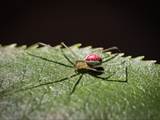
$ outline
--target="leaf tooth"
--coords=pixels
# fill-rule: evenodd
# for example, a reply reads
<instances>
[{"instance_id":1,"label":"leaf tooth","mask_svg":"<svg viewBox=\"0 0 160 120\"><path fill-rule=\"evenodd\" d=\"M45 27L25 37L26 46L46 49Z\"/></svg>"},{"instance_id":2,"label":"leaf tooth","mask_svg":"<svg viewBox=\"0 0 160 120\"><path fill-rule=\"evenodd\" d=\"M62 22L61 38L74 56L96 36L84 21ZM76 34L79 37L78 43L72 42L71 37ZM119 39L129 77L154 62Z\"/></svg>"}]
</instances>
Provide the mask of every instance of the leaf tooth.
<instances>
[{"instance_id":1,"label":"leaf tooth","mask_svg":"<svg viewBox=\"0 0 160 120\"><path fill-rule=\"evenodd\" d=\"M38 47L51 47L51 45L45 43L39 42L36 43L40 46Z\"/></svg>"},{"instance_id":2,"label":"leaf tooth","mask_svg":"<svg viewBox=\"0 0 160 120\"><path fill-rule=\"evenodd\" d=\"M133 60L138 61L142 61L147 63L148 64L152 64L158 62L155 60L144 60L145 56L139 56L132 59Z\"/></svg>"},{"instance_id":3,"label":"leaf tooth","mask_svg":"<svg viewBox=\"0 0 160 120\"><path fill-rule=\"evenodd\" d=\"M98 48L93 48L92 52L93 50L93 52L96 51L103 51L104 48L102 47L96 47Z\"/></svg>"},{"instance_id":4,"label":"leaf tooth","mask_svg":"<svg viewBox=\"0 0 160 120\"><path fill-rule=\"evenodd\" d=\"M61 48L61 45L57 45L52 48L58 49Z\"/></svg>"},{"instance_id":5,"label":"leaf tooth","mask_svg":"<svg viewBox=\"0 0 160 120\"><path fill-rule=\"evenodd\" d=\"M70 48L79 48L83 45L80 43L76 43L78 44L71 45Z\"/></svg>"},{"instance_id":6,"label":"leaf tooth","mask_svg":"<svg viewBox=\"0 0 160 120\"><path fill-rule=\"evenodd\" d=\"M134 58L136 60L142 60L146 57L144 56L139 56Z\"/></svg>"},{"instance_id":7,"label":"leaf tooth","mask_svg":"<svg viewBox=\"0 0 160 120\"><path fill-rule=\"evenodd\" d=\"M35 49L39 47L40 46L36 43L32 45L27 47L27 49Z\"/></svg>"},{"instance_id":8,"label":"leaf tooth","mask_svg":"<svg viewBox=\"0 0 160 120\"><path fill-rule=\"evenodd\" d=\"M91 47L93 46L84 46L86 47L81 47L81 49L88 49L88 50L93 48Z\"/></svg>"},{"instance_id":9,"label":"leaf tooth","mask_svg":"<svg viewBox=\"0 0 160 120\"><path fill-rule=\"evenodd\" d=\"M118 56L121 57L125 55L124 53L119 53Z\"/></svg>"},{"instance_id":10,"label":"leaf tooth","mask_svg":"<svg viewBox=\"0 0 160 120\"><path fill-rule=\"evenodd\" d=\"M146 60L144 61L152 64L158 62L155 60Z\"/></svg>"},{"instance_id":11,"label":"leaf tooth","mask_svg":"<svg viewBox=\"0 0 160 120\"><path fill-rule=\"evenodd\" d=\"M98 47L93 49L97 50L103 50L105 48L101 47Z\"/></svg>"},{"instance_id":12,"label":"leaf tooth","mask_svg":"<svg viewBox=\"0 0 160 120\"><path fill-rule=\"evenodd\" d=\"M18 46L18 48L22 49L26 49L28 47L25 45L21 45L23 46Z\"/></svg>"},{"instance_id":13,"label":"leaf tooth","mask_svg":"<svg viewBox=\"0 0 160 120\"><path fill-rule=\"evenodd\" d=\"M14 48L18 45L16 43L12 43L12 44L4 46L5 47L10 48Z\"/></svg>"},{"instance_id":14,"label":"leaf tooth","mask_svg":"<svg viewBox=\"0 0 160 120\"><path fill-rule=\"evenodd\" d=\"M129 59L133 58L131 57L133 56L127 56L124 58Z\"/></svg>"}]
</instances>

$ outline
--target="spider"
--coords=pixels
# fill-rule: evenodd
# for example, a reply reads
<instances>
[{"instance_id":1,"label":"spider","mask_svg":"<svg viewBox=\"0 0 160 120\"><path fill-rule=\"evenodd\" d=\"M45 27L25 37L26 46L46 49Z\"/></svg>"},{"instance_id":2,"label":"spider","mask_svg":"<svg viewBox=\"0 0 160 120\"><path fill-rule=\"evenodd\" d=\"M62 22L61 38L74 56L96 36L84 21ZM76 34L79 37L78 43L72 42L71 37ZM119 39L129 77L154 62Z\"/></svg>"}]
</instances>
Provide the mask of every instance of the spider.
<instances>
[{"instance_id":1,"label":"spider","mask_svg":"<svg viewBox=\"0 0 160 120\"><path fill-rule=\"evenodd\" d=\"M88 74L95 77L100 79L101 80L116 82L126 82L127 84L128 79L127 70L127 66L125 69L125 80L110 80L109 78L115 74L116 72L106 77L101 77L100 75L105 73L105 71L102 65L103 65L103 63L107 62L115 58L118 54L118 53L113 56L108 57L107 59L103 58L99 55L97 54L93 54L93 53L86 56L85 57L83 60L79 59L74 61L69 57L67 56L63 50L63 48L61 48L61 51L64 57L70 64L70 65L65 64L57 61L51 60L48 59L40 56L34 55L30 53L26 53L34 57L40 58L40 59L44 60L57 64L67 67L73 68L75 69L75 73L64 78L59 80L50 82L44 83L24 89L30 89L38 87L45 85L61 82L67 80L76 76L79 75L79 77L77 81L75 83L70 94L73 94L77 86L80 82L84 74ZM72 49L68 47L62 41L61 46L69 50L72 55L72 57L77 58L75 59L79 58L72 50ZM104 53L113 50L118 50L118 48L116 47L113 47L103 50ZM122 65L124 63L123 61Z\"/></svg>"}]
</instances>

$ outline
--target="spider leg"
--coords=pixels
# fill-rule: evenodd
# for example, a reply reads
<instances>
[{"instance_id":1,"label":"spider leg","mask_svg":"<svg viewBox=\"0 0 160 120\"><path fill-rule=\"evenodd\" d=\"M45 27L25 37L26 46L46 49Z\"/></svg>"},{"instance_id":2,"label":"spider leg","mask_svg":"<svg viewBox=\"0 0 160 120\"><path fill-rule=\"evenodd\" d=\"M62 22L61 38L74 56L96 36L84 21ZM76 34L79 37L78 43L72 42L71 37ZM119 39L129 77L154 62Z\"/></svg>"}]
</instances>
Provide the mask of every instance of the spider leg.
<instances>
[{"instance_id":1,"label":"spider leg","mask_svg":"<svg viewBox=\"0 0 160 120\"><path fill-rule=\"evenodd\" d=\"M8 91L7 93L4 93L5 91L1 91L0 94L3 93L5 94L2 95L5 96L15 93L25 91L34 89L39 87L48 85L60 82L67 80L70 78L72 78L78 75L80 73L76 73L72 75L71 75L68 77L66 77L56 81L47 82L36 85L32 86L19 89L18 89L14 91Z\"/></svg>"},{"instance_id":2,"label":"spider leg","mask_svg":"<svg viewBox=\"0 0 160 120\"><path fill-rule=\"evenodd\" d=\"M99 73L101 74L104 73L104 69L101 67L99 67L103 69L91 68L87 68L87 70L91 71L90 74L92 74L92 72Z\"/></svg>"},{"instance_id":3,"label":"spider leg","mask_svg":"<svg viewBox=\"0 0 160 120\"><path fill-rule=\"evenodd\" d=\"M101 62L103 63L107 62L113 59L119 55L120 54L115 54L114 56L110 57L107 59ZM104 56L104 58L105 58L105 57Z\"/></svg>"},{"instance_id":4,"label":"spider leg","mask_svg":"<svg viewBox=\"0 0 160 120\"><path fill-rule=\"evenodd\" d=\"M78 58L78 56L73 52L71 48L66 45L62 42L61 41L61 45L70 51L75 58Z\"/></svg>"},{"instance_id":5,"label":"spider leg","mask_svg":"<svg viewBox=\"0 0 160 120\"><path fill-rule=\"evenodd\" d=\"M67 58L67 56L61 48L61 51L63 55L68 62L74 66L74 64L69 58L68 56Z\"/></svg>"},{"instance_id":6,"label":"spider leg","mask_svg":"<svg viewBox=\"0 0 160 120\"><path fill-rule=\"evenodd\" d=\"M119 82L126 82L127 84L128 80L128 68L126 66L125 71L125 81L123 80L111 80L110 78L115 74L117 73L115 72L108 76L107 77L95 76L93 76L102 80L106 81Z\"/></svg>"},{"instance_id":7,"label":"spider leg","mask_svg":"<svg viewBox=\"0 0 160 120\"><path fill-rule=\"evenodd\" d=\"M87 68L85 69L92 71L97 72L100 71L94 68Z\"/></svg>"},{"instance_id":8,"label":"spider leg","mask_svg":"<svg viewBox=\"0 0 160 120\"><path fill-rule=\"evenodd\" d=\"M83 74L81 74L74 86L70 94L71 96L73 94L77 86L80 82L81 78L82 80Z\"/></svg>"},{"instance_id":9,"label":"spider leg","mask_svg":"<svg viewBox=\"0 0 160 120\"><path fill-rule=\"evenodd\" d=\"M57 64L61 65L66 67L73 68L73 66L67 65L63 63L52 60L50 60L46 58L39 56L29 53L26 53L29 55L34 57L39 58L43 60Z\"/></svg>"},{"instance_id":10,"label":"spider leg","mask_svg":"<svg viewBox=\"0 0 160 120\"><path fill-rule=\"evenodd\" d=\"M104 49L102 52L104 53L109 51L118 50L116 51L120 52L119 48L115 46L111 47L107 49ZM112 59L113 59L117 56L119 55L117 54L113 55L115 56L109 57L109 58L107 57L109 56L102 58L105 59L103 58L108 58L108 59L107 59L101 62L103 63L107 62Z\"/></svg>"},{"instance_id":11,"label":"spider leg","mask_svg":"<svg viewBox=\"0 0 160 120\"><path fill-rule=\"evenodd\" d=\"M115 46L108 48L103 50L103 52L106 52L114 50L118 50L119 52L119 48Z\"/></svg>"}]
</instances>

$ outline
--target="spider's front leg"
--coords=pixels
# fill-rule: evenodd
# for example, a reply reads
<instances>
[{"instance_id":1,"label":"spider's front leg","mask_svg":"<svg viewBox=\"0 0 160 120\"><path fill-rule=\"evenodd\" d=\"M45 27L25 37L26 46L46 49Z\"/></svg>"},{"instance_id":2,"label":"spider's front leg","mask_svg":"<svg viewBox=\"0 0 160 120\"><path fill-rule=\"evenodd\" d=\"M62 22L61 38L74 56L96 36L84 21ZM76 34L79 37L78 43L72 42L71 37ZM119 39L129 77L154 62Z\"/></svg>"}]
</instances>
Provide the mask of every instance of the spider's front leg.
<instances>
[{"instance_id":1,"label":"spider's front leg","mask_svg":"<svg viewBox=\"0 0 160 120\"><path fill-rule=\"evenodd\" d=\"M61 52L64 57L70 64L74 66L74 62L73 64L72 60L70 60L70 58L66 55L62 49L61 47Z\"/></svg>"},{"instance_id":2,"label":"spider's front leg","mask_svg":"<svg viewBox=\"0 0 160 120\"><path fill-rule=\"evenodd\" d=\"M73 52L71 48L70 48L62 42L62 44L61 42L62 47L66 48L72 55L72 58L74 59L78 59L79 58L74 51ZM74 66L75 64L75 60L71 60L64 52L61 47L61 51L63 55L68 62Z\"/></svg>"},{"instance_id":3,"label":"spider's front leg","mask_svg":"<svg viewBox=\"0 0 160 120\"><path fill-rule=\"evenodd\" d=\"M50 62L61 65L66 67L73 68L73 66L67 65L63 63L56 61L48 59L44 57L35 55L27 52L27 54L33 57L46 61Z\"/></svg>"}]
</instances>

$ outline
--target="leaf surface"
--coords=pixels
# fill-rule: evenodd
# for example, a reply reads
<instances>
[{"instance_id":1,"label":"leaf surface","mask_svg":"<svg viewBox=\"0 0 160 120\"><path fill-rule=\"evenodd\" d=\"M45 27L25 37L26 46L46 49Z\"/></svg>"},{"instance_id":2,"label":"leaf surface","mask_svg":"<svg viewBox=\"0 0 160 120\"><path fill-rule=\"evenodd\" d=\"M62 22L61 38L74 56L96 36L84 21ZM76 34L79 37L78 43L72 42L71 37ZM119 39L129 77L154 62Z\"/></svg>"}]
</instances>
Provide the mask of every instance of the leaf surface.
<instances>
[{"instance_id":1,"label":"leaf surface","mask_svg":"<svg viewBox=\"0 0 160 120\"><path fill-rule=\"evenodd\" d=\"M38 43L26 49L26 46L17 47L13 44L8 46L0 46L0 119L5 120L52 120L52 119L57 120L98 120L96 119L105 120L143 120L141 119L150 120L160 120L160 65L155 63L155 61L150 61L142 60L143 56L135 58L131 58L130 56L125 57L121 53L113 59L101 65L105 68L105 73L99 76L103 77L112 76L108 79L115 81L109 81L94 77L88 74L84 74L72 95L69 94L72 90L80 75L75 76L71 78L71 75L75 74L75 69L67 66L73 65L63 56L60 45L53 47L45 45L42 47L38 47ZM93 53L98 53L103 57L110 56L109 53L102 53L102 48L80 47L80 43L70 47L79 57L79 59L83 59L86 54ZM66 49L64 49L65 54L74 62L76 62L72 54ZM125 81L126 75L128 76L128 82L115 82L117 80ZM65 81L54 83L54 81L62 80L66 77ZM60 63L66 64L66 66L59 64ZM127 75L125 70L127 66ZM115 56L112 53L111 56Z\"/></svg>"}]
</instances>

